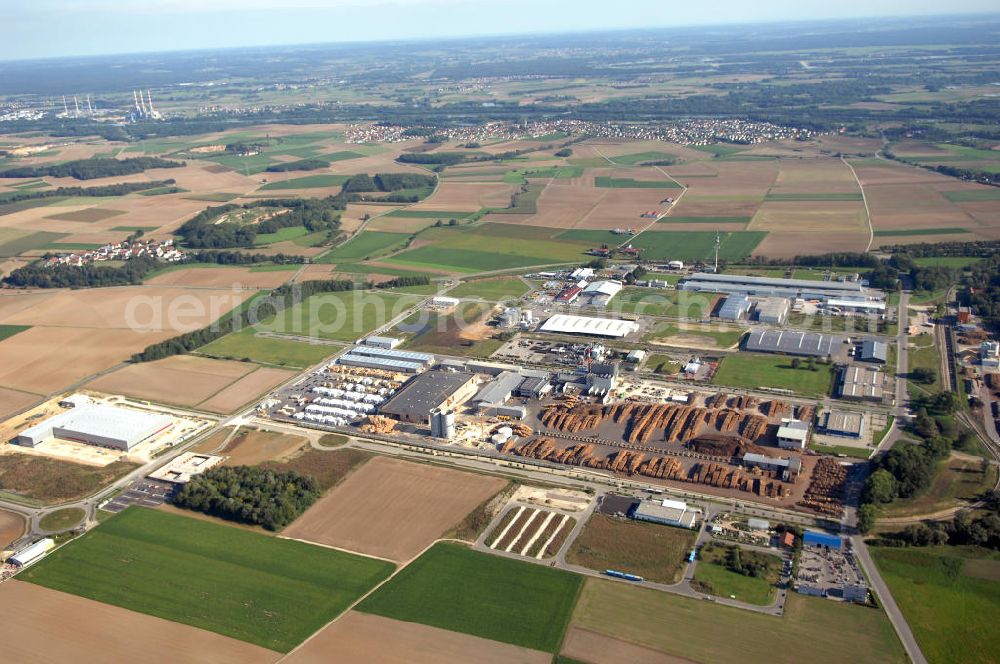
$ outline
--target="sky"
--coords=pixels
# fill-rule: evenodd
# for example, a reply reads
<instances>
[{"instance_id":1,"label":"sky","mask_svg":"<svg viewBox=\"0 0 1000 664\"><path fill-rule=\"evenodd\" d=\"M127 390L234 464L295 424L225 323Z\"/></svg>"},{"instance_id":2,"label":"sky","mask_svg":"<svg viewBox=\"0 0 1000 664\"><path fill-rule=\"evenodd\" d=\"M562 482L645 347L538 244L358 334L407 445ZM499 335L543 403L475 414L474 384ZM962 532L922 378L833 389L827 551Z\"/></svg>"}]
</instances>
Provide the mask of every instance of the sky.
<instances>
[{"instance_id":1,"label":"sky","mask_svg":"<svg viewBox=\"0 0 1000 664\"><path fill-rule=\"evenodd\" d=\"M293 44L385 40L528 33L542 33L864 17L997 12L996 0L848 0L765 0L758 2L741 0L387 0L0 0L0 25L4 25L0 42L0 60Z\"/></svg>"}]
</instances>

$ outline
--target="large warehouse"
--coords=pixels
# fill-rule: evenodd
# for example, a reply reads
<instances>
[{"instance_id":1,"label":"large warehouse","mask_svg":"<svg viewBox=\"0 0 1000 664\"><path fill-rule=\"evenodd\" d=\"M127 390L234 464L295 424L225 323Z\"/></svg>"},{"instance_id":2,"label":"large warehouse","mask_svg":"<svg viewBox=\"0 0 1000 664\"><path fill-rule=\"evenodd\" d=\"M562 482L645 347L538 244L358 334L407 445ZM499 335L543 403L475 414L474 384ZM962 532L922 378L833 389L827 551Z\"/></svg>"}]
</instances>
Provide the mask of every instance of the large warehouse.
<instances>
[{"instance_id":1,"label":"large warehouse","mask_svg":"<svg viewBox=\"0 0 1000 664\"><path fill-rule=\"evenodd\" d=\"M860 282L818 281L722 274L697 273L683 281L679 286L680 290L703 292L750 295L757 296L776 296L790 298L829 300L846 300L867 301L868 294Z\"/></svg>"},{"instance_id":2,"label":"large warehouse","mask_svg":"<svg viewBox=\"0 0 1000 664\"><path fill-rule=\"evenodd\" d=\"M174 420L164 415L101 404L91 404L76 407L71 410L54 416L31 428L24 430L17 438L17 444L29 447L34 447L47 440L55 438L127 451L144 441L171 428Z\"/></svg>"},{"instance_id":3,"label":"large warehouse","mask_svg":"<svg viewBox=\"0 0 1000 664\"><path fill-rule=\"evenodd\" d=\"M404 422L428 424L431 412L435 410L448 411L465 402L476 393L478 387L473 373L438 371L428 371L411 379L388 401L379 408L379 413Z\"/></svg>"},{"instance_id":4,"label":"large warehouse","mask_svg":"<svg viewBox=\"0 0 1000 664\"><path fill-rule=\"evenodd\" d=\"M544 332L587 335L620 338L639 330L639 325L632 321L617 319L601 318L556 314L549 318L539 329Z\"/></svg>"},{"instance_id":5,"label":"large warehouse","mask_svg":"<svg viewBox=\"0 0 1000 664\"><path fill-rule=\"evenodd\" d=\"M839 338L824 334L808 332L764 329L756 329L749 335L745 344L745 350L755 352L780 353L791 355L819 357L825 357L833 354Z\"/></svg>"}]
</instances>

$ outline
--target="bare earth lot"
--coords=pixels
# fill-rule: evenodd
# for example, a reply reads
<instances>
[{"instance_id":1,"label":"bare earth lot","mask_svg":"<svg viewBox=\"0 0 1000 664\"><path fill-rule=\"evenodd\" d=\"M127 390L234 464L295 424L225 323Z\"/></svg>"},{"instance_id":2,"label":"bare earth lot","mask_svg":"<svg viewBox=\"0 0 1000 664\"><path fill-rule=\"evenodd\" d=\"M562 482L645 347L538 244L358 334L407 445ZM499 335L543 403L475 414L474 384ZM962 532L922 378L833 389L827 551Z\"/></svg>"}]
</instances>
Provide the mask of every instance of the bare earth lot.
<instances>
[{"instance_id":1,"label":"bare earth lot","mask_svg":"<svg viewBox=\"0 0 1000 664\"><path fill-rule=\"evenodd\" d=\"M460 633L414 623L398 621L370 614L349 612L324 629L285 660L290 664L303 664L339 662L358 664L465 664L470 661L479 664L546 664L552 660L549 654Z\"/></svg>"},{"instance_id":2,"label":"bare earth lot","mask_svg":"<svg viewBox=\"0 0 1000 664\"><path fill-rule=\"evenodd\" d=\"M303 437L266 431L243 429L235 435L220 453L229 457L223 465L255 465L265 462L286 457L305 445L308 441Z\"/></svg>"},{"instance_id":3,"label":"bare earth lot","mask_svg":"<svg viewBox=\"0 0 1000 664\"><path fill-rule=\"evenodd\" d=\"M261 367L230 385L210 398L199 404L200 409L222 414L231 413L282 383L297 375L294 371L264 367Z\"/></svg>"},{"instance_id":4,"label":"bare earth lot","mask_svg":"<svg viewBox=\"0 0 1000 664\"><path fill-rule=\"evenodd\" d=\"M255 272L249 268L241 267L223 267L219 268L192 268L170 271L147 280L147 284L178 286L211 287L228 288L235 286L264 289L271 289L280 286L294 274L294 270L261 271Z\"/></svg>"},{"instance_id":5,"label":"bare earth lot","mask_svg":"<svg viewBox=\"0 0 1000 664\"><path fill-rule=\"evenodd\" d=\"M287 537L305 540L398 561L407 560L413 557L482 502L500 490L506 483L501 479L383 457L376 457L354 472L342 483L320 500L282 533Z\"/></svg>"},{"instance_id":6,"label":"bare earth lot","mask_svg":"<svg viewBox=\"0 0 1000 664\"><path fill-rule=\"evenodd\" d=\"M24 531L24 519L17 514L4 510L0 510L0 550L3 550L22 535Z\"/></svg>"},{"instance_id":7,"label":"bare earth lot","mask_svg":"<svg viewBox=\"0 0 1000 664\"><path fill-rule=\"evenodd\" d=\"M0 639L3 643L3 659L12 662L74 662L78 664L116 662L170 663L182 661L189 662L251 664L276 662L280 655L272 651L214 633L12 579L0 585L0 606L17 607L17 611L9 611L0 625ZM54 627L59 629L55 639Z\"/></svg>"}]
</instances>

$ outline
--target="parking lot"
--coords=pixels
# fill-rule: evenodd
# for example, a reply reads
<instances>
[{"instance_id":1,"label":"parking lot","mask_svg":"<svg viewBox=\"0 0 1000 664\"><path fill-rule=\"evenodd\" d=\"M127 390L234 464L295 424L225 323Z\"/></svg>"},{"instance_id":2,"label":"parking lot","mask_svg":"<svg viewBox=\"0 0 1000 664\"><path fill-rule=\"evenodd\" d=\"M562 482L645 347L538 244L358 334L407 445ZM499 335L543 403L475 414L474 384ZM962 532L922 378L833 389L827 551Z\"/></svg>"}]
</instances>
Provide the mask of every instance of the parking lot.
<instances>
[{"instance_id":1,"label":"parking lot","mask_svg":"<svg viewBox=\"0 0 1000 664\"><path fill-rule=\"evenodd\" d=\"M134 482L121 493L103 506L101 509L114 513L118 513L131 505L153 508L158 507L172 498L178 486L168 482L143 478Z\"/></svg>"},{"instance_id":2,"label":"parking lot","mask_svg":"<svg viewBox=\"0 0 1000 664\"><path fill-rule=\"evenodd\" d=\"M833 548L805 546L801 553L796 581L801 590L804 585L809 594L820 594L835 598L843 597L843 591L846 586L867 585L863 576L854 558L853 552L848 549L845 542L845 548L838 551Z\"/></svg>"}]
</instances>

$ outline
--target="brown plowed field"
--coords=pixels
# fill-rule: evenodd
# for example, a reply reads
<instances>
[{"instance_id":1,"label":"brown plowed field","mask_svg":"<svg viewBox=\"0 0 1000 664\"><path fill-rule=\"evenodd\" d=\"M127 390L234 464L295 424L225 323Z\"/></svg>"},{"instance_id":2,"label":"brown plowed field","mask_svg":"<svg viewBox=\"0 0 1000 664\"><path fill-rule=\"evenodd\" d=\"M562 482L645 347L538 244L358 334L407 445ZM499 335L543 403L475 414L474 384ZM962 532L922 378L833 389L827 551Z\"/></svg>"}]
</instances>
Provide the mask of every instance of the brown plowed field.
<instances>
[{"instance_id":1,"label":"brown plowed field","mask_svg":"<svg viewBox=\"0 0 1000 664\"><path fill-rule=\"evenodd\" d=\"M118 662L140 662L144 664L186 662L252 664L276 662L281 654L263 648L210 632L12 579L0 585L0 604L18 609L9 611L0 625L0 639L3 643L3 659L12 662L72 662L79 664Z\"/></svg>"},{"instance_id":2,"label":"brown plowed field","mask_svg":"<svg viewBox=\"0 0 1000 664\"><path fill-rule=\"evenodd\" d=\"M86 385L88 389L111 394L119 394L147 400L189 407L193 407L212 397L251 372L256 365L246 363L184 355L179 355L157 361L130 365L120 370L97 379Z\"/></svg>"},{"instance_id":3,"label":"brown plowed field","mask_svg":"<svg viewBox=\"0 0 1000 664\"><path fill-rule=\"evenodd\" d=\"M409 560L481 503L499 491L505 484L503 479L384 457L376 457L354 472L343 482L314 505L284 531L283 535L399 561Z\"/></svg>"},{"instance_id":4,"label":"brown plowed field","mask_svg":"<svg viewBox=\"0 0 1000 664\"><path fill-rule=\"evenodd\" d=\"M25 520L19 515L5 510L0 510L0 550L4 550L22 535L24 531Z\"/></svg>"},{"instance_id":5,"label":"brown plowed field","mask_svg":"<svg viewBox=\"0 0 1000 664\"><path fill-rule=\"evenodd\" d=\"M445 180L440 182L437 189L433 195L412 209L416 210L427 211L439 210L444 211L477 211L483 207L506 207L510 202L510 196L518 189L515 185L500 183L470 183Z\"/></svg>"},{"instance_id":6,"label":"brown plowed field","mask_svg":"<svg viewBox=\"0 0 1000 664\"><path fill-rule=\"evenodd\" d=\"M599 634L577 627L571 627L568 631L561 652L565 656L575 658L594 664L618 664L623 661L632 664L690 664L691 660L674 656L608 636Z\"/></svg>"},{"instance_id":7,"label":"brown plowed field","mask_svg":"<svg viewBox=\"0 0 1000 664\"><path fill-rule=\"evenodd\" d=\"M584 219L606 195L611 189L598 189L593 187L593 178L586 178L590 184L584 185L585 177L573 180L553 180L543 191L537 201L538 212L531 218L530 225L558 228L573 228Z\"/></svg>"},{"instance_id":8,"label":"brown plowed field","mask_svg":"<svg viewBox=\"0 0 1000 664\"><path fill-rule=\"evenodd\" d=\"M789 258L799 255L819 254L830 252L863 252L868 244L869 236L867 232L858 231L853 233L821 233L809 232L801 233L791 232L769 233L753 252L754 257L760 255L781 258Z\"/></svg>"},{"instance_id":9,"label":"brown plowed field","mask_svg":"<svg viewBox=\"0 0 1000 664\"><path fill-rule=\"evenodd\" d=\"M35 395L10 389L5 387L0 387L0 419L5 419L14 413L28 407L40 399Z\"/></svg>"},{"instance_id":10,"label":"brown plowed field","mask_svg":"<svg viewBox=\"0 0 1000 664\"><path fill-rule=\"evenodd\" d=\"M325 628L284 660L290 664L325 664L332 663L371 664L465 664L473 661L479 664L548 664L551 660L550 654L438 628L351 611Z\"/></svg>"},{"instance_id":11,"label":"brown plowed field","mask_svg":"<svg viewBox=\"0 0 1000 664\"><path fill-rule=\"evenodd\" d=\"M284 458L301 448L307 443L307 439L303 437L267 431L243 429L234 436L222 451L217 453L228 457L223 465L235 466L240 465L252 466L265 462Z\"/></svg>"},{"instance_id":12,"label":"brown plowed field","mask_svg":"<svg viewBox=\"0 0 1000 664\"><path fill-rule=\"evenodd\" d=\"M265 367L261 367L255 371L241 378L207 400L199 404L200 409L222 414L228 414L251 402L280 384L292 378L297 373L292 371Z\"/></svg>"},{"instance_id":13,"label":"brown plowed field","mask_svg":"<svg viewBox=\"0 0 1000 664\"><path fill-rule=\"evenodd\" d=\"M191 287L206 287L229 288L234 286L243 287L251 287L261 289L272 289L281 285L295 274L295 270L261 271L256 272L244 267L222 267L218 268L192 268L170 271L148 280L144 283L155 285Z\"/></svg>"}]
</instances>

